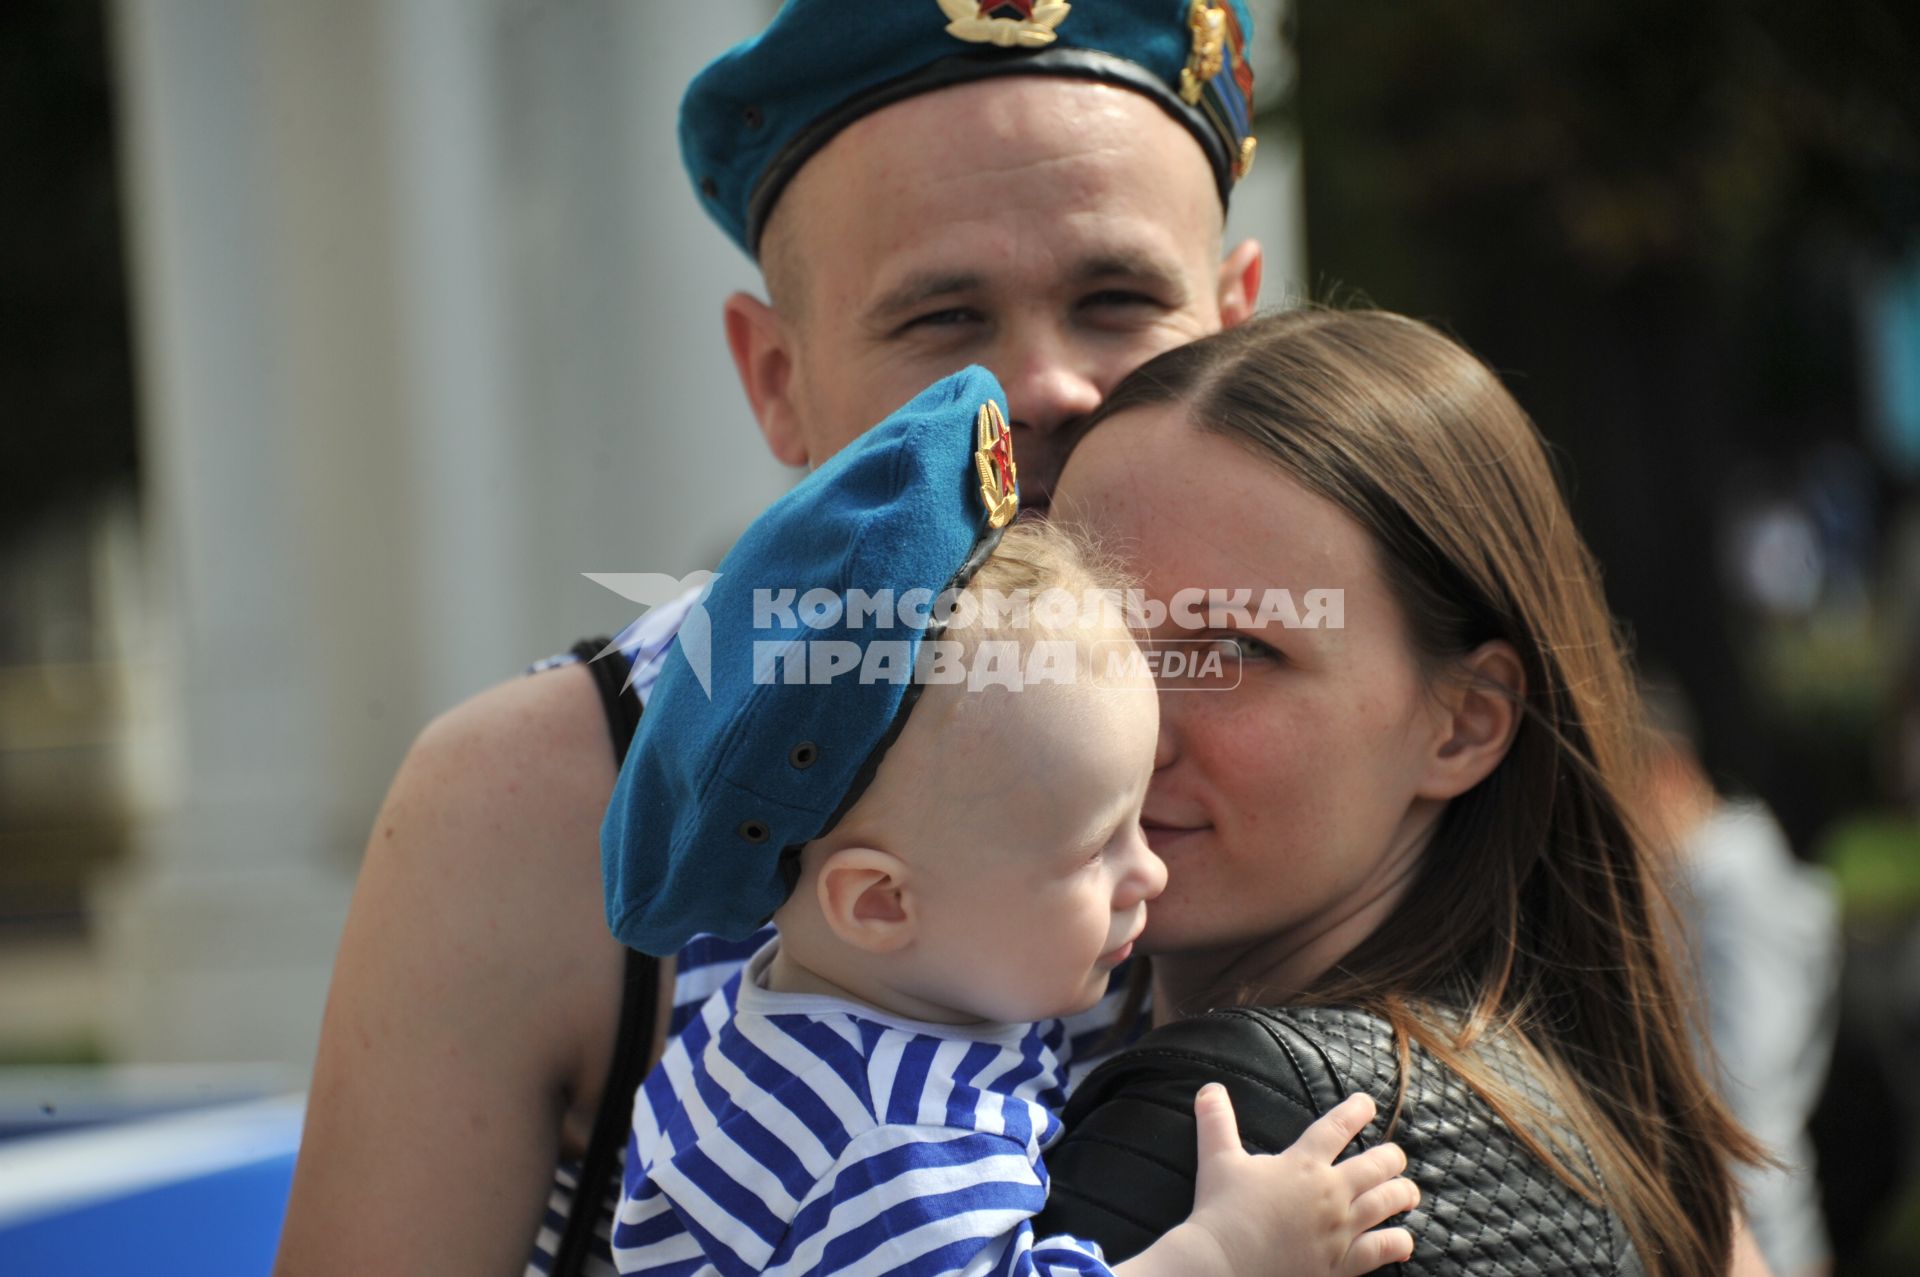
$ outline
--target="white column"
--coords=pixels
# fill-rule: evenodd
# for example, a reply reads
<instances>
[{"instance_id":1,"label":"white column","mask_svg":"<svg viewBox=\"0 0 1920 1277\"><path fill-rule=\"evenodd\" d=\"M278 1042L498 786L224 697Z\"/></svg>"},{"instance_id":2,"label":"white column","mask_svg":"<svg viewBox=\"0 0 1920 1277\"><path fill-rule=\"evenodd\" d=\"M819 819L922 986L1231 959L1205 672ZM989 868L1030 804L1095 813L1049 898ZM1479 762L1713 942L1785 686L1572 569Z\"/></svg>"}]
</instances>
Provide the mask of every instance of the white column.
<instances>
[{"instance_id":1,"label":"white column","mask_svg":"<svg viewBox=\"0 0 1920 1277\"><path fill-rule=\"evenodd\" d=\"M714 0L694 6L613 1L559 5L486 5L467 0L419 0L393 9L388 71L394 110L393 170L401 349L406 353L411 538L416 560L417 667L430 705L445 705L592 631L615 631L632 618L633 606L582 578L587 571L659 569L677 575L714 562L749 519L792 480L762 447L724 346L719 308L731 288L757 286L757 271L701 213L680 167L675 139L679 94L704 62L761 27L772 12L762 0Z\"/></svg>"},{"instance_id":2,"label":"white column","mask_svg":"<svg viewBox=\"0 0 1920 1277\"><path fill-rule=\"evenodd\" d=\"M715 564L742 527L796 477L766 453L722 338L721 303L735 289L761 290L757 269L703 214L681 165L677 137L678 102L694 74L717 54L760 29L775 11L771 0L712 0L699 4L614 3L545 7L525 23L505 91L515 95L513 125L501 133L504 188L513 205L510 251L526 422L525 493L531 525L521 598L539 627L532 641L559 644L555 618L569 618L582 627L615 630L632 618L633 606L581 577L584 572L658 570L676 575Z\"/></svg>"},{"instance_id":3,"label":"white column","mask_svg":"<svg viewBox=\"0 0 1920 1277\"><path fill-rule=\"evenodd\" d=\"M497 67L512 51L495 46L505 7L471 0L416 0L391 7L383 71L392 99L389 187L396 238L395 291L405 399L406 537L416 565L411 609L420 624L409 656L431 707L441 709L506 676L530 658L536 617L521 593L529 520L521 466L522 434L532 426L520 416L518 358L510 343L513 321L496 131L507 114L495 91Z\"/></svg>"},{"instance_id":4,"label":"white column","mask_svg":"<svg viewBox=\"0 0 1920 1277\"><path fill-rule=\"evenodd\" d=\"M302 463L312 454L291 337L298 334L303 263L287 251L282 181L296 157L276 148L295 105L275 66L269 12L241 1L126 2L117 15L142 403L146 521L160 607L138 677L154 683L161 716L138 726L137 747L164 760L162 789L137 816L136 856L125 871L102 885L95 908L110 981L110 1043L120 1057L138 1060L265 1060L305 1067L348 889L328 764L332 712L324 652L325 596L305 524L314 504Z\"/></svg>"},{"instance_id":5,"label":"white column","mask_svg":"<svg viewBox=\"0 0 1920 1277\"><path fill-rule=\"evenodd\" d=\"M762 0L670 6L625 1L532 6L500 0L283 0L120 0L118 23L156 617L146 648L141 809L136 856L99 888L96 905L114 1012L109 1045L125 1059L309 1061L349 884L377 804L407 742L429 716L591 630L618 628L632 606L578 576L582 571L706 566L790 477L765 455L732 375L718 323L721 298L756 272L699 213L673 150L675 102L695 69L770 16Z\"/></svg>"}]
</instances>

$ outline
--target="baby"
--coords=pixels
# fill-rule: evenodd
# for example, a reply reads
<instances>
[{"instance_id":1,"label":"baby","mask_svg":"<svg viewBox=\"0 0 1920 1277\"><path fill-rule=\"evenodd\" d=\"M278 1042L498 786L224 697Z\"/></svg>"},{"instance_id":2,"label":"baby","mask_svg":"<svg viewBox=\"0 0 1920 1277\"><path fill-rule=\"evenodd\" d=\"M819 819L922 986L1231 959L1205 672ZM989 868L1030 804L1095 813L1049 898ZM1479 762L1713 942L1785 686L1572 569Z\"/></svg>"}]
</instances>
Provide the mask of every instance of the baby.
<instances>
[{"instance_id":1,"label":"baby","mask_svg":"<svg viewBox=\"0 0 1920 1277\"><path fill-rule=\"evenodd\" d=\"M1159 729L1154 685L1116 609L1044 606L1117 594L1121 582L1065 530L1036 522L1009 526L1017 500L998 387L982 369L947 378L836 456L764 513L720 566L691 641L683 627L615 792L603 837L610 921L623 942L666 955L701 931L744 939L771 914L778 931L670 1046L637 1095L612 1248L622 1273L1074 1273L1156 1277L1363 1271L1412 1253L1405 1229L1368 1231L1418 1200L1391 1144L1333 1163L1374 1112L1358 1095L1324 1115L1292 1148L1271 1157L1242 1152L1225 1092L1211 1086L1196 1099L1200 1172L1193 1214L1138 1257L1110 1269L1092 1242L1034 1234L1048 1186L1041 1154L1059 1134L1072 1039L1062 1020L1101 1003L1167 874L1138 827Z\"/></svg>"}]
</instances>

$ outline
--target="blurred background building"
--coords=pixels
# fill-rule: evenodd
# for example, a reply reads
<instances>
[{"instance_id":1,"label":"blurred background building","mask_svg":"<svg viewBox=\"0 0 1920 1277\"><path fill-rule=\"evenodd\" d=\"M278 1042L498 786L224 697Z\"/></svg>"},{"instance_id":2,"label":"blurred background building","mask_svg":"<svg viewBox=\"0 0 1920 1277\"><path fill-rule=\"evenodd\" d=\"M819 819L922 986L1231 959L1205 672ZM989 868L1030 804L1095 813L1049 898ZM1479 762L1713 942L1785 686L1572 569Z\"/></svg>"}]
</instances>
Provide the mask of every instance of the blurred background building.
<instances>
[{"instance_id":1,"label":"blurred background building","mask_svg":"<svg viewBox=\"0 0 1920 1277\"><path fill-rule=\"evenodd\" d=\"M635 608L581 574L709 567L751 515L791 479L761 448L720 337L719 302L756 274L697 209L678 166L673 110L693 70L767 20L775 0L122 0L11 4L0 17L0 299L0 1112L0 1135L304 1084L333 948L372 814L410 739L432 715L583 635L618 630ZM1502 371L1548 435L1635 650L1687 689L1701 764L1720 790L1769 802L1796 857L1825 864L1838 882L1848 945L1839 1048L1816 1126L1841 1272L1900 1272L1920 1262L1909 1080L1920 1073L1920 67L1920 13L1896 0L1797 5L1266 0L1259 165L1236 198L1234 229L1268 244L1270 299L1366 300L1440 322Z\"/></svg>"}]
</instances>

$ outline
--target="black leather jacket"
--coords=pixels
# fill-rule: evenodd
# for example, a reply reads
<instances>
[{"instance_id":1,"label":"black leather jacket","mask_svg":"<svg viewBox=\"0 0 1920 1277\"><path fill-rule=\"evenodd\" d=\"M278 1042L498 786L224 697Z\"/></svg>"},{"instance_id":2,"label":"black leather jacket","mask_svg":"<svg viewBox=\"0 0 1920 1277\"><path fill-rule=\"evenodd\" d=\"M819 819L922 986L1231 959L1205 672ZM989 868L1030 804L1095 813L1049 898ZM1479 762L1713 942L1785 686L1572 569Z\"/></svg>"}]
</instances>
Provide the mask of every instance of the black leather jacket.
<instances>
[{"instance_id":1,"label":"black leather jacket","mask_svg":"<svg viewBox=\"0 0 1920 1277\"><path fill-rule=\"evenodd\" d=\"M1211 1012L1155 1030L1080 1083L1065 1113L1066 1135L1045 1157L1052 1181L1047 1208L1036 1224L1038 1235L1069 1234L1101 1242L1111 1263L1135 1255L1191 1211L1196 1154L1192 1102L1198 1087L1215 1080L1229 1088L1244 1143L1255 1152L1277 1152L1292 1143L1316 1117L1355 1091L1371 1094L1381 1114L1351 1151L1376 1143L1394 1104L1398 1067L1392 1036L1383 1020L1353 1009L1241 1009ZM1417 1049L1395 1139L1405 1151L1423 1200L1404 1220L1416 1239L1413 1260L1385 1271L1518 1277L1528 1274L1643 1274L1622 1224L1610 1211L1585 1200L1552 1174L1457 1076ZM1520 1056L1495 1039L1482 1056L1551 1113Z\"/></svg>"}]
</instances>

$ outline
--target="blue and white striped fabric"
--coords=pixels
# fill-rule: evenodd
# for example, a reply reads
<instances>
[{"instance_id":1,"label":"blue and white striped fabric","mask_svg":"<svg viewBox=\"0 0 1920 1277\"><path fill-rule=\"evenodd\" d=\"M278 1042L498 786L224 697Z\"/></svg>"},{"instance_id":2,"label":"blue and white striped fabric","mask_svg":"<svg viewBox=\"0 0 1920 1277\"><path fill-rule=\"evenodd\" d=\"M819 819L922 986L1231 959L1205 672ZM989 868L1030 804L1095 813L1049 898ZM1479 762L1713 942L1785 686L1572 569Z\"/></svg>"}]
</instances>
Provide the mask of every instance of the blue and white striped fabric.
<instances>
[{"instance_id":1,"label":"blue and white striped fabric","mask_svg":"<svg viewBox=\"0 0 1920 1277\"><path fill-rule=\"evenodd\" d=\"M748 958L776 934L770 925L742 943L706 936L696 938L677 956L670 1033L676 1037L696 1016L703 1004L741 971ZM523 1277L545 1277L550 1272L565 1223L572 1209L581 1164L566 1158L557 1164L549 1201ZM596 1223L597 1246L588 1254L581 1277L609 1277L613 1272L607 1248L613 1231L618 1183L610 1185L600 1219ZM1094 1030L1082 1029L1090 1037Z\"/></svg>"},{"instance_id":2,"label":"blue and white striped fabric","mask_svg":"<svg viewBox=\"0 0 1920 1277\"><path fill-rule=\"evenodd\" d=\"M1058 1136L1070 1034L1067 1024L946 1026L903 1020L829 996L772 992L760 982L777 946L770 943L703 1005L644 1084L637 1100L612 1248L619 1271L666 1277L824 1274L957 1274L1026 1277L1108 1273L1097 1246L1069 1238L1035 1239L1030 1221L1046 1201L1047 1179L1040 1153Z\"/></svg>"}]
</instances>

